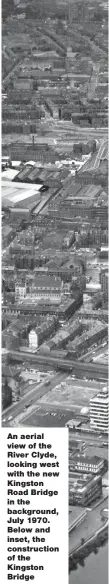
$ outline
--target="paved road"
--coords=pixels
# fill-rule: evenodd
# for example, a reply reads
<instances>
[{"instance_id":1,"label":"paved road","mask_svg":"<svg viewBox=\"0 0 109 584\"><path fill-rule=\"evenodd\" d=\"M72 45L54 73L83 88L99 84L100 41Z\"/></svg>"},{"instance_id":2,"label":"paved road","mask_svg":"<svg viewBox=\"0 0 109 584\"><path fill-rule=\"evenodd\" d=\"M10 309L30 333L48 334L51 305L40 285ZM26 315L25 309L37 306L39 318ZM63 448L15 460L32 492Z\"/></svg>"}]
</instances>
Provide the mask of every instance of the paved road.
<instances>
[{"instance_id":1,"label":"paved road","mask_svg":"<svg viewBox=\"0 0 109 584\"><path fill-rule=\"evenodd\" d=\"M94 132L96 138L96 131L98 130L100 136L101 136L103 132L107 134L107 128L105 127L97 127L99 128L91 127L81 127L77 124L74 124L68 121L62 120L58 120L58 122L55 120L53 120L54 128L58 131L60 132L61 128L63 130L69 130L69 132L73 133L74 131L79 133L81 134L85 132L87 135L88 137L89 132L92 133Z\"/></svg>"},{"instance_id":2,"label":"paved road","mask_svg":"<svg viewBox=\"0 0 109 584\"><path fill-rule=\"evenodd\" d=\"M22 61L21 59L17 61L17 62L7 75L5 76L2 82L3 87L4 89L5 84L10 78L13 73L18 69L21 64L22 66Z\"/></svg>"},{"instance_id":3,"label":"paved road","mask_svg":"<svg viewBox=\"0 0 109 584\"><path fill-rule=\"evenodd\" d=\"M8 423L8 419L11 415L12 417L12 421L22 414L24 408L28 402L32 400L33 403L34 401L34 410L35 408L35 404L39 399L41 397L50 391L58 384L65 379L66 375L67 374L57 373L58 374L54 375L50 382L50 385L45 386L45 382L42 382L40 385L36 383L32 385L28 385L28 390L26 394L20 400L20 401L15 404L12 405L3 412L2 419L2 426L5 427L11 426L12 424L11 419ZM32 405L33 404L30 404L30 408L27 409L27 412L25 409L26 415L30 412ZM7 420L3 424L3 419Z\"/></svg>"},{"instance_id":4,"label":"paved road","mask_svg":"<svg viewBox=\"0 0 109 584\"><path fill-rule=\"evenodd\" d=\"M51 36L50 37L50 32L46 30L44 32L43 28L42 30L38 28L36 29L36 33L40 33L40 35L41 39L47 41L49 45L52 45L52 51L53 49L53 48L57 49L57 52L62 54L64 57L65 53L65 49L61 46L60 45L58 42L58 37L57 35L56 39Z\"/></svg>"},{"instance_id":5,"label":"paved road","mask_svg":"<svg viewBox=\"0 0 109 584\"><path fill-rule=\"evenodd\" d=\"M21 351L12 351L14 350L10 351L10 356L11 360L19 362L25 361L27 360L32 363L35 363L36 366L42 364L43 366L44 367L48 365L53 369L57 370L57 368L66 373L71 371L75 372L77 376L79 371L81 376L82 375L84 374L87 378L92 379L96 379L100 380L105 379L107 380L108 372L108 366L106 365L99 365L99 367L95 364L91 363L87 365L87 364L83 362L81 363L77 360L67 359L65 360L61 358L57 358L50 355L46 357L40 353L32 354L34 353L28 353L28 355L25 351L19 352Z\"/></svg>"},{"instance_id":6,"label":"paved road","mask_svg":"<svg viewBox=\"0 0 109 584\"><path fill-rule=\"evenodd\" d=\"M88 93L87 95L88 99L92 98L93 94L94 94L95 90L97 87L98 81L98 77L100 65L99 64L95 65L94 63L93 68L93 70L91 79L88 89Z\"/></svg>"},{"instance_id":7,"label":"paved road","mask_svg":"<svg viewBox=\"0 0 109 584\"><path fill-rule=\"evenodd\" d=\"M50 32L46 30L45 32L40 30L40 35L43 40L47 40L48 43L57 49L57 52L62 54L64 57L65 55L66 50L61 46L60 45L58 42L58 36L55 37L57 38L52 38L52 36L50 36ZM38 28L36 32L39 32L39 30Z\"/></svg>"},{"instance_id":8,"label":"paved road","mask_svg":"<svg viewBox=\"0 0 109 584\"><path fill-rule=\"evenodd\" d=\"M82 442L85 442L87 446L91 446L92 444L92 447L95 446L98 448L102 447L102 445L104 442L107 446L108 444L108 437L106 434L103 438L103 434L99 434L99 438L97 433L92 433L89 429L89 433L82 430L80 432L79 428L76 432L72 430L70 436L70 446L73 440L77 439Z\"/></svg>"},{"instance_id":9,"label":"paved road","mask_svg":"<svg viewBox=\"0 0 109 584\"><path fill-rule=\"evenodd\" d=\"M108 141L106 140L107 141L103 141L101 144L98 152L97 155L93 168L93 170L97 169L99 166L100 160L102 157L104 151L107 145L107 149L108 147Z\"/></svg>"},{"instance_id":10,"label":"paved road","mask_svg":"<svg viewBox=\"0 0 109 584\"><path fill-rule=\"evenodd\" d=\"M86 140L93 138L98 139L98 141L102 141L107 139L107 127L100 128L96 128L88 127L90 128L82 127L72 124L68 122L58 120L58 123L52 120L52 129L51 126L51 120L50 120L46 135L41 138L40 133L35 135L35 139L36 143L41 143L41 141L47 143L54 143L53 139L56 138L58 147L63 146L63 138L67 145L72 146L75 140ZM28 135L14 134L10 135L5 136L5 135L2 136L3 144L7 143L7 139L9 144L13 142L13 143L18 142L27 144L32 143L32 134ZM44 122L42 121L38 130L40 132L40 128L44 128Z\"/></svg>"},{"instance_id":11,"label":"paved road","mask_svg":"<svg viewBox=\"0 0 109 584\"><path fill-rule=\"evenodd\" d=\"M96 349L94 346L90 349L85 352L87 353L83 353L85 354L79 358L80 363L82 360L86 361L91 360L89 359L93 357L94 359L98 356L102 354L103 356L107 350L108 346L108 342L107 340L103 342L107 343L105 345L104 347L102 342Z\"/></svg>"},{"instance_id":12,"label":"paved road","mask_svg":"<svg viewBox=\"0 0 109 584\"><path fill-rule=\"evenodd\" d=\"M93 162L93 158L92 156L92 161L90 160L87 162L86 163L83 168L83 172L85 172L86 170L90 170L89 171L93 170L93 171L98 169L99 168L100 160L103 156L104 151L105 153L106 146L108 150L108 140L106 139L102 139L101 144L100 143L99 149L95 155L94 156L94 164Z\"/></svg>"}]
</instances>

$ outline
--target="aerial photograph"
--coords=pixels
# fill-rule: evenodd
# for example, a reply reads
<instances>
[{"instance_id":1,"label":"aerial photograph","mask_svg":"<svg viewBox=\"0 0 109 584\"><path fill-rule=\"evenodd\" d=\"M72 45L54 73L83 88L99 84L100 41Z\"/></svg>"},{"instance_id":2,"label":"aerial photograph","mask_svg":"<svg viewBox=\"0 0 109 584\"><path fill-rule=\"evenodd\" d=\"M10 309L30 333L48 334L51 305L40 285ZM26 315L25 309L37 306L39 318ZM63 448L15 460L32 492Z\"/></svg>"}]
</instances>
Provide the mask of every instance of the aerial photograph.
<instances>
[{"instance_id":1,"label":"aerial photograph","mask_svg":"<svg viewBox=\"0 0 109 584\"><path fill-rule=\"evenodd\" d=\"M108 389L108 2L100 0L2 0L2 136L1 179L2 204L1 208L2 236L2 289L1 296L2 318L2 428L38 428L67 427L69 431L69 584L108 584L108 528L109 524L108 501L109 484L108 465L109 402Z\"/></svg>"}]
</instances>

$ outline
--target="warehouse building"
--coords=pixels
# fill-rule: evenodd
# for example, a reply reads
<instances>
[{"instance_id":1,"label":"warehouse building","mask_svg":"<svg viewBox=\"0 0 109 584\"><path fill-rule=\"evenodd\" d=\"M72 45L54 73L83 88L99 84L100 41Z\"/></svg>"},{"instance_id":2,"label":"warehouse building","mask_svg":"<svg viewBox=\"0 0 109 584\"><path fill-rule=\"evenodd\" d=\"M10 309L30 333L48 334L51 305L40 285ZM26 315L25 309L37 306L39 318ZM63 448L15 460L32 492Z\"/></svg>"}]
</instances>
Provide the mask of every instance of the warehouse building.
<instances>
[{"instance_id":1,"label":"warehouse building","mask_svg":"<svg viewBox=\"0 0 109 584\"><path fill-rule=\"evenodd\" d=\"M37 184L29 186L25 183L20 183L6 180L2 179L2 207L5 208L14 208L18 207L23 208L26 206L26 209L32 203L34 208L36 206L35 205L39 203L41 194L41 190L43 186L43 184Z\"/></svg>"},{"instance_id":2,"label":"warehouse building","mask_svg":"<svg viewBox=\"0 0 109 584\"><path fill-rule=\"evenodd\" d=\"M16 219L21 218L22 221L23 219L28 220L30 218L31 212L31 208L25 208L16 207L14 208L10 208L10 215L13 219L14 217L16 222ZM30 205L28 206L30 207Z\"/></svg>"}]
</instances>

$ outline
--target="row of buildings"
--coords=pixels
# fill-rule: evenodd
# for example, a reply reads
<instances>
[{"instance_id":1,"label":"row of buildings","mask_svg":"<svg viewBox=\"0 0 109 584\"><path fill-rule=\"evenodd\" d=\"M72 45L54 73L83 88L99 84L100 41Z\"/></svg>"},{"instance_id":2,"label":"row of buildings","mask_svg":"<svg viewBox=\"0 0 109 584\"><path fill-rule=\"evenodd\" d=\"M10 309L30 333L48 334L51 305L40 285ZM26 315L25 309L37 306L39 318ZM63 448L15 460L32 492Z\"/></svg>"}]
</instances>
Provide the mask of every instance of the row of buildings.
<instances>
[{"instance_id":1,"label":"row of buildings","mask_svg":"<svg viewBox=\"0 0 109 584\"><path fill-rule=\"evenodd\" d=\"M77 335L75 339L71 341L67 344L67 349L69 358L77 358L83 354L85 350L86 350L91 346L92 346L96 343L102 341L102 339L107 338L108 336L108 329L107 325L102 323L98 321L97 323L92 326L89 330L87 330L80 335L82 336Z\"/></svg>"},{"instance_id":2,"label":"row of buildings","mask_svg":"<svg viewBox=\"0 0 109 584\"><path fill-rule=\"evenodd\" d=\"M63 322L66 318L70 318L75 312L81 306L83 302L83 295L81 291L77 291L73 298L68 298L64 297L60 303L60 304L56 306L53 302L51 303L42 299L37 302L34 302L23 300L20 304L16 303L11 304L7 303L2 305L2 311L3 315L9 316L11 317L19 315L36 315L40 313L43 314L57 314L59 315L59 319Z\"/></svg>"}]
</instances>

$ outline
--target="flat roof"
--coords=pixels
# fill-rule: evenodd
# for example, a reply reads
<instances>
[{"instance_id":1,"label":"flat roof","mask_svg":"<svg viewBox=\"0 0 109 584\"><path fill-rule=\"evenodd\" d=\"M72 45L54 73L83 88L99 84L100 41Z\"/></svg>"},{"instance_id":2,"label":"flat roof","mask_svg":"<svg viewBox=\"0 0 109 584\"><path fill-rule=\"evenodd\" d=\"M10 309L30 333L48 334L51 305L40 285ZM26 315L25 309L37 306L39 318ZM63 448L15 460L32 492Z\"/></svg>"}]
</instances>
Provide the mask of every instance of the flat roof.
<instances>
[{"instance_id":1,"label":"flat roof","mask_svg":"<svg viewBox=\"0 0 109 584\"><path fill-rule=\"evenodd\" d=\"M19 208L21 207L13 207L11 208L10 209L11 213L15 213L17 214L20 213L18 214L23 213L29 214L30 210L29 208L25 207Z\"/></svg>"},{"instance_id":2,"label":"flat roof","mask_svg":"<svg viewBox=\"0 0 109 584\"><path fill-rule=\"evenodd\" d=\"M73 461L77 462L81 464L81 463L85 463L87 465L95 465L95 466L101 462L102 460L102 459L95 455L96 456L89 457L86 455L87 456L80 454L74 454L72 458L72 463L70 460L70 464L72 464Z\"/></svg>"},{"instance_id":3,"label":"flat roof","mask_svg":"<svg viewBox=\"0 0 109 584\"><path fill-rule=\"evenodd\" d=\"M97 403L102 405L103 404L107 404L107 406L109 402L109 398L108 389L107 392L98 392L94 397L93 395L90 399L90 405L95 404L93 403L97 404Z\"/></svg>"},{"instance_id":4,"label":"flat roof","mask_svg":"<svg viewBox=\"0 0 109 584\"><path fill-rule=\"evenodd\" d=\"M12 160L11 163L12 163L12 167L17 166L15 167L19 167L22 163L21 161L17 160Z\"/></svg>"},{"instance_id":5,"label":"flat roof","mask_svg":"<svg viewBox=\"0 0 109 584\"><path fill-rule=\"evenodd\" d=\"M93 481L93 482L97 482L100 477L100 475L97 475L95 476L91 474L86 474L73 472L71 473L70 471L69 476L69 490L70 494L76 492L76 491L81 492L85 491L85 490L90 482Z\"/></svg>"},{"instance_id":6,"label":"flat roof","mask_svg":"<svg viewBox=\"0 0 109 584\"><path fill-rule=\"evenodd\" d=\"M92 282L86 283L86 290L93 290L98 289L96 290L101 290L101 284L98 282L94 282L90 281Z\"/></svg>"}]
</instances>

